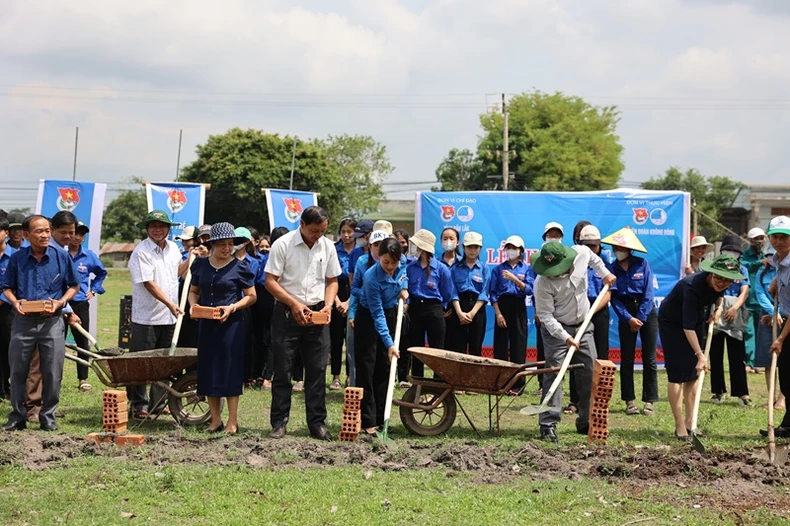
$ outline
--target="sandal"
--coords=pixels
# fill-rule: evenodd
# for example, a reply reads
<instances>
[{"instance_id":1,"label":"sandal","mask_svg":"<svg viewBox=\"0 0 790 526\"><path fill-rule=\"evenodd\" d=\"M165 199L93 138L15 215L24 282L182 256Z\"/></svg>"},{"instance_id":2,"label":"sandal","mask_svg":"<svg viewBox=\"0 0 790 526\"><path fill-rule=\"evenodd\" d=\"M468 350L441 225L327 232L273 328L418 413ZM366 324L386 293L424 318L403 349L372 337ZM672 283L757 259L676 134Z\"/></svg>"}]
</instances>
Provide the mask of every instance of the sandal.
<instances>
[{"instance_id":1,"label":"sandal","mask_svg":"<svg viewBox=\"0 0 790 526\"><path fill-rule=\"evenodd\" d=\"M654 410L653 405L652 403L646 403L641 413L648 416L652 416L654 414Z\"/></svg>"},{"instance_id":2,"label":"sandal","mask_svg":"<svg viewBox=\"0 0 790 526\"><path fill-rule=\"evenodd\" d=\"M80 391L88 391L92 390L92 385L85 380L80 380L79 383L79 387L78 387Z\"/></svg>"},{"instance_id":3,"label":"sandal","mask_svg":"<svg viewBox=\"0 0 790 526\"><path fill-rule=\"evenodd\" d=\"M302 381L298 381L293 385L292 390L295 392L303 392L304 390L304 382Z\"/></svg>"},{"instance_id":4,"label":"sandal","mask_svg":"<svg viewBox=\"0 0 790 526\"><path fill-rule=\"evenodd\" d=\"M563 410L563 413L569 415L578 413L578 408L577 404L573 403L569 403Z\"/></svg>"},{"instance_id":5,"label":"sandal","mask_svg":"<svg viewBox=\"0 0 790 526\"><path fill-rule=\"evenodd\" d=\"M144 421L148 419L149 415L148 411L144 409L136 410L133 414L133 419L139 421Z\"/></svg>"},{"instance_id":6,"label":"sandal","mask_svg":"<svg viewBox=\"0 0 790 526\"><path fill-rule=\"evenodd\" d=\"M631 402L627 404L626 412L626 415L637 415L640 413L638 408L636 404L633 402Z\"/></svg>"},{"instance_id":7,"label":"sandal","mask_svg":"<svg viewBox=\"0 0 790 526\"><path fill-rule=\"evenodd\" d=\"M334 379L331 383L328 390L337 391L341 390L341 384L339 379Z\"/></svg>"}]
</instances>

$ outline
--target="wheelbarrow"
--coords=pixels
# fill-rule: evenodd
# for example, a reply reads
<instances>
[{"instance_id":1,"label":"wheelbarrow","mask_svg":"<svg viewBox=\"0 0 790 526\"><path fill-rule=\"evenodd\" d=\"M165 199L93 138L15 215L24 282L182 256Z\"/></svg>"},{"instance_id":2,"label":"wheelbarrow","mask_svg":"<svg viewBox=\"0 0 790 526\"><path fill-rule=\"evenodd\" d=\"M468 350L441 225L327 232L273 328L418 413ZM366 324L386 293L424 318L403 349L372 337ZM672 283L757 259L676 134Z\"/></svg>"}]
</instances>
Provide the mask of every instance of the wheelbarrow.
<instances>
[{"instance_id":1,"label":"wheelbarrow","mask_svg":"<svg viewBox=\"0 0 790 526\"><path fill-rule=\"evenodd\" d=\"M172 356L169 348L129 353L110 357L97 354L67 343L66 358L90 368L104 385L114 388L153 383L167 391L167 401L172 417L181 425L199 425L208 422L210 415L208 404L205 398L197 394L197 371L183 371L197 363L197 348L176 348ZM77 356L77 352L87 356L87 360Z\"/></svg>"},{"instance_id":2,"label":"wheelbarrow","mask_svg":"<svg viewBox=\"0 0 790 526\"><path fill-rule=\"evenodd\" d=\"M454 423L459 406L474 432L482 436L454 392L461 391L488 395L489 408L489 431L496 431L496 435L500 436L500 420L502 410L506 410L513 402L514 398L502 409L502 400L519 380L526 378L525 388L535 375L558 372L560 367L546 368L544 361L521 364L424 347L412 347L407 350L442 378L430 379L418 377L408 377L412 385L399 400L393 400L399 408L401 421L409 432L422 436L435 436L446 432ZM582 364L573 364L570 368L580 368Z\"/></svg>"}]
</instances>

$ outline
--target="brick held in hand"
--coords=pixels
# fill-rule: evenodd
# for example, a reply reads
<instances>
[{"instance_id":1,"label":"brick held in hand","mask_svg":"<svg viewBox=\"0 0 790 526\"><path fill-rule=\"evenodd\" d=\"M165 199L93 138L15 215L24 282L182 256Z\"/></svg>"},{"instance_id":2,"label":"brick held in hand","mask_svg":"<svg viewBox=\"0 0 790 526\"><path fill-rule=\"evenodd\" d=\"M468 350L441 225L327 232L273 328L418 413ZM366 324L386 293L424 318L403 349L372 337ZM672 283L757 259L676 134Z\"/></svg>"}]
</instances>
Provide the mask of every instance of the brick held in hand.
<instances>
[{"instance_id":1,"label":"brick held in hand","mask_svg":"<svg viewBox=\"0 0 790 526\"><path fill-rule=\"evenodd\" d=\"M330 319L329 314L322 312L313 312L310 322L315 325L325 325L329 323Z\"/></svg>"},{"instance_id":2,"label":"brick held in hand","mask_svg":"<svg viewBox=\"0 0 790 526\"><path fill-rule=\"evenodd\" d=\"M217 307L194 306L191 310L191 317L194 319L204 319L215 320L220 319L222 315L221 310Z\"/></svg>"},{"instance_id":3,"label":"brick held in hand","mask_svg":"<svg viewBox=\"0 0 790 526\"><path fill-rule=\"evenodd\" d=\"M34 300L30 301L26 300L20 300L20 310L25 314L37 314L47 312L52 310L53 306L53 302L49 300Z\"/></svg>"}]
</instances>

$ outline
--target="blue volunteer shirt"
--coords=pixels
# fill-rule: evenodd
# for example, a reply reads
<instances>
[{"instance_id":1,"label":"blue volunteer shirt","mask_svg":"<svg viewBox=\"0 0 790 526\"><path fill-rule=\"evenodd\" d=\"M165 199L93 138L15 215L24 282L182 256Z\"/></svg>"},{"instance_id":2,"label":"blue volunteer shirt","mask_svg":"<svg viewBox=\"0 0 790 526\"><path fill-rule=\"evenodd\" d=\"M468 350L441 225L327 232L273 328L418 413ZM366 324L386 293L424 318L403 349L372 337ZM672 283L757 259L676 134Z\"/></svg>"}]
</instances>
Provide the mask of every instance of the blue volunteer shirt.
<instances>
[{"instance_id":1,"label":"blue volunteer shirt","mask_svg":"<svg viewBox=\"0 0 790 526\"><path fill-rule=\"evenodd\" d=\"M408 264L406 268L409 285L409 290L410 300L416 299L439 300L445 310L453 297L453 290L452 279L450 275L449 267L439 261L435 258L431 258L427 267L423 268L419 260L416 260Z\"/></svg>"},{"instance_id":2,"label":"blue volunteer shirt","mask_svg":"<svg viewBox=\"0 0 790 526\"><path fill-rule=\"evenodd\" d=\"M400 265L390 277L379 264L376 264L365 272L363 280L363 293L359 303L370 311L376 330L387 348L393 346L394 342L388 328L385 311L397 306L399 296L402 290L408 290L408 279L406 269Z\"/></svg>"},{"instance_id":3,"label":"blue volunteer shirt","mask_svg":"<svg viewBox=\"0 0 790 526\"><path fill-rule=\"evenodd\" d=\"M535 279L535 274L530 265L520 259L515 266L511 267L510 263L506 261L498 265L492 270L490 280L488 298L491 304L498 302L499 297L505 295L511 295L523 298L533 295L533 287ZM521 290L515 283L503 277L503 272L507 270L514 274L519 280L525 284L525 289Z\"/></svg>"},{"instance_id":4,"label":"blue volunteer shirt","mask_svg":"<svg viewBox=\"0 0 790 526\"><path fill-rule=\"evenodd\" d=\"M773 315L774 311L774 302L773 297L768 293L771 282L777 275L776 268L771 265L767 265L757 271L755 278L757 279L751 285L755 292L756 300L762 309L764 314L769 315Z\"/></svg>"},{"instance_id":5,"label":"blue volunteer shirt","mask_svg":"<svg viewBox=\"0 0 790 526\"><path fill-rule=\"evenodd\" d=\"M96 294L104 294L103 282L107 275L107 271L98 256L92 251L88 249L84 250L80 247L78 252L72 259L77 270L80 281L80 289L71 301L87 301L87 294L89 290ZM91 282L90 274L94 274L94 278Z\"/></svg>"},{"instance_id":6,"label":"blue volunteer shirt","mask_svg":"<svg viewBox=\"0 0 790 526\"><path fill-rule=\"evenodd\" d=\"M4 280L5 276L11 256L18 250L7 244L2 256L0 256L0 303L4 303L8 304L8 301L3 293L4 285Z\"/></svg>"},{"instance_id":7,"label":"blue volunteer shirt","mask_svg":"<svg viewBox=\"0 0 790 526\"><path fill-rule=\"evenodd\" d=\"M364 295L363 286L365 273L376 264L368 268L368 262L371 255L363 253L357 260L354 268L353 279L351 286L351 294L349 300L349 307L347 317L354 320L357 306ZM405 269L407 265L407 261L406 257L402 255L398 269L398 272Z\"/></svg>"},{"instance_id":8,"label":"blue volunteer shirt","mask_svg":"<svg viewBox=\"0 0 790 526\"><path fill-rule=\"evenodd\" d=\"M254 284L260 286L264 286L266 274L265 269L269 256L268 252L267 254L260 254L258 258L259 262L255 275Z\"/></svg>"},{"instance_id":9,"label":"blue volunteer shirt","mask_svg":"<svg viewBox=\"0 0 790 526\"><path fill-rule=\"evenodd\" d=\"M361 248L356 246L350 251L347 252L341 240L335 244L335 246L341 270L341 274L337 277L339 281L344 280L348 282L350 273L354 271L355 267L351 265L351 255L359 249L361 252Z\"/></svg>"},{"instance_id":10,"label":"blue volunteer shirt","mask_svg":"<svg viewBox=\"0 0 790 526\"><path fill-rule=\"evenodd\" d=\"M731 296L736 297L740 295L742 285L743 286L750 286L750 282L748 278L741 280L737 280L732 283L724 292L724 296ZM743 276L748 276L748 271L744 265L740 265L740 272Z\"/></svg>"},{"instance_id":11,"label":"blue volunteer shirt","mask_svg":"<svg viewBox=\"0 0 790 526\"><path fill-rule=\"evenodd\" d=\"M587 295L591 305L597 299L603 287L602 277L600 277L594 269L588 267L587 271L588 283ZM608 266L616 260L609 249L602 249L598 255L604 262Z\"/></svg>"},{"instance_id":12,"label":"blue volunteer shirt","mask_svg":"<svg viewBox=\"0 0 790 526\"><path fill-rule=\"evenodd\" d=\"M368 253L360 246L356 246L351 252L348 257L348 272L355 271L359 258Z\"/></svg>"},{"instance_id":13,"label":"blue volunteer shirt","mask_svg":"<svg viewBox=\"0 0 790 526\"><path fill-rule=\"evenodd\" d=\"M450 271L454 286L454 292L453 299L457 300L459 295L465 293L472 293L477 294L477 301L488 302L488 290L491 272L488 266L484 264L478 258L470 269L465 260L459 261L450 268Z\"/></svg>"},{"instance_id":14,"label":"blue volunteer shirt","mask_svg":"<svg viewBox=\"0 0 790 526\"><path fill-rule=\"evenodd\" d=\"M654 307L654 299L655 293L654 276L648 262L643 258L632 255L628 270L623 269L617 262L607 265L608 269L614 274L617 280L611 290L611 305L618 317L626 322L633 317L627 310L624 302L629 298L639 299L639 306L636 318L645 323Z\"/></svg>"},{"instance_id":15,"label":"blue volunteer shirt","mask_svg":"<svg viewBox=\"0 0 790 526\"><path fill-rule=\"evenodd\" d=\"M459 254L455 253L457 254L454 254L454 259L452 263L447 263L444 259L444 257L439 258L439 259L443 264L449 268L450 268L459 262L463 260L463 257Z\"/></svg>"},{"instance_id":16,"label":"blue volunteer shirt","mask_svg":"<svg viewBox=\"0 0 790 526\"><path fill-rule=\"evenodd\" d=\"M11 256L3 283L3 288L11 289L17 298L31 301L36 300L60 299L69 287L79 284L79 279L75 266L67 252L52 246L48 246L41 260L37 261L33 255L31 247L21 248Z\"/></svg>"}]
</instances>

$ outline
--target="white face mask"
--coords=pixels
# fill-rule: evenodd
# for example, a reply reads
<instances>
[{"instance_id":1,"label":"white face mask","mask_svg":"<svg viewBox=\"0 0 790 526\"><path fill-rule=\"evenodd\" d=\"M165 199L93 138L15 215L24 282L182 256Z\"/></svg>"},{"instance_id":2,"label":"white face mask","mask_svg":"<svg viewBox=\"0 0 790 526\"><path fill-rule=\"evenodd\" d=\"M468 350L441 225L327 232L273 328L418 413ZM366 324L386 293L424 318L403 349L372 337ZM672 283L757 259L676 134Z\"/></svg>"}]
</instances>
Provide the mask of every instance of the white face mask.
<instances>
[{"instance_id":1,"label":"white face mask","mask_svg":"<svg viewBox=\"0 0 790 526\"><path fill-rule=\"evenodd\" d=\"M741 255L741 253L736 251L726 250L722 250L721 253L723 255L729 255L737 259L739 259Z\"/></svg>"},{"instance_id":2,"label":"white face mask","mask_svg":"<svg viewBox=\"0 0 790 526\"><path fill-rule=\"evenodd\" d=\"M552 241L561 242L563 238L559 237L546 237L545 240L544 244Z\"/></svg>"},{"instance_id":3,"label":"white face mask","mask_svg":"<svg viewBox=\"0 0 790 526\"><path fill-rule=\"evenodd\" d=\"M618 261L622 261L626 259L630 256L630 251L623 251L615 250L614 253L615 256Z\"/></svg>"},{"instance_id":4,"label":"white face mask","mask_svg":"<svg viewBox=\"0 0 790 526\"><path fill-rule=\"evenodd\" d=\"M356 239L356 245L363 248L367 246L368 242L364 237L360 237Z\"/></svg>"},{"instance_id":5,"label":"white face mask","mask_svg":"<svg viewBox=\"0 0 790 526\"><path fill-rule=\"evenodd\" d=\"M505 251L507 259L509 260L513 260L517 259L520 255L520 251L517 249L509 249Z\"/></svg>"},{"instance_id":6,"label":"white face mask","mask_svg":"<svg viewBox=\"0 0 790 526\"><path fill-rule=\"evenodd\" d=\"M451 252L455 250L457 246L457 242L451 240L447 240L442 242L442 247L445 252Z\"/></svg>"},{"instance_id":7,"label":"white face mask","mask_svg":"<svg viewBox=\"0 0 790 526\"><path fill-rule=\"evenodd\" d=\"M411 257L418 258L419 258L421 254L421 250L417 248L417 247L414 243L410 242L409 241L407 255Z\"/></svg>"},{"instance_id":8,"label":"white face mask","mask_svg":"<svg viewBox=\"0 0 790 526\"><path fill-rule=\"evenodd\" d=\"M380 257L378 253L378 246L374 247L370 247L372 248L370 253L373 258L374 261L378 262L380 261Z\"/></svg>"},{"instance_id":9,"label":"white face mask","mask_svg":"<svg viewBox=\"0 0 790 526\"><path fill-rule=\"evenodd\" d=\"M240 245L234 245L233 249L235 253L236 252L242 249L246 245L242 244L238 244Z\"/></svg>"}]
</instances>

